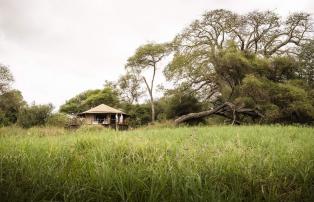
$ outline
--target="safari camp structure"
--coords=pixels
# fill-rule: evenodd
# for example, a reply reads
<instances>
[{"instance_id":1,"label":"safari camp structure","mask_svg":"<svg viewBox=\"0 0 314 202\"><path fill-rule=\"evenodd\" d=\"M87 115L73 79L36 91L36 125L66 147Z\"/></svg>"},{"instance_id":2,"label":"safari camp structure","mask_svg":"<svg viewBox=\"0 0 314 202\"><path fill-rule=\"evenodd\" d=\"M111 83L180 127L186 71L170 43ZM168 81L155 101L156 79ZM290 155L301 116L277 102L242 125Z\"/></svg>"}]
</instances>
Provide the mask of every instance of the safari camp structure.
<instances>
[{"instance_id":1,"label":"safari camp structure","mask_svg":"<svg viewBox=\"0 0 314 202\"><path fill-rule=\"evenodd\" d=\"M120 110L111 107L104 104L101 104L97 106L79 114L78 115L79 117L84 118L84 122L85 124L94 125L101 125L108 128L112 128L118 130L124 130L128 129L128 118L129 116L124 112Z\"/></svg>"}]
</instances>

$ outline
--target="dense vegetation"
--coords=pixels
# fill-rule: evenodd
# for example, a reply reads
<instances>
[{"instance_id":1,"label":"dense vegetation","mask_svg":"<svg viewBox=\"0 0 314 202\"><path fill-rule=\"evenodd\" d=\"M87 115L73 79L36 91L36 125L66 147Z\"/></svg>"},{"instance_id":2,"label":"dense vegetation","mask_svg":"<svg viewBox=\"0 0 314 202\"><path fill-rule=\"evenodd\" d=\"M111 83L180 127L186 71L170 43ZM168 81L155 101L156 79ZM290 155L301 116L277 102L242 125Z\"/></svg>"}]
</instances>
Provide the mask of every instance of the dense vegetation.
<instances>
[{"instance_id":1,"label":"dense vegetation","mask_svg":"<svg viewBox=\"0 0 314 202\"><path fill-rule=\"evenodd\" d=\"M305 60L313 57L313 52L309 51L313 48L312 20L310 15L305 13L291 13L285 20L274 12L270 11L263 12L255 11L242 15L221 9L205 12L201 19L195 21L180 33L176 37L172 43L174 57L165 70L166 77L175 83L177 87L188 88L197 93L199 99L212 103L214 114L230 119L234 123L250 122L293 123L310 123L314 121L313 85L311 81L313 77L312 64L313 60ZM177 124L183 120L192 119L210 113L199 113L177 120Z\"/></svg>"},{"instance_id":2,"label":"dense vegetation","mask_svg":"<svg viewBox=\"0 0 314 202\"><path fill-rule=\"evenodd\" d=\"M234 127L222 126L218 127L163 128L140 129L127 132L106 131L102 129L82 128L76 131L68 131L58 128L33 128L29 129L11 128L0 128L0 198L5 201L183 201L313 201L314 197L313 188L314 184L314 133L313 128L286 126L248 126Z\"/></svg>"},{"instance_id":3,"label":"dense vegetation","mask_svg":"<svg viewBox=\"0 0 314 202\"><path fill-rule=\"evenodd\" d=\"M20 109L17 122L21 127L28 128L35 126L43 126L48 122L49 118L51 115L52 107L53 109L52 105L33 105L29 106L26 106Z\"/></svg>"},{"instance_id":4,"label":"dense vegetation","mask_svg":"<svg viewBox=\"0 0 314 202\"><path fill-rule=\"evenodd\" d=\"M74 114L85 111L100 104L106 103L108 105L113 107L117 107L119 104L119 99L116 91L112 88L108 87L104 87L104 89L100 90L89 90L82 93L72 98L66 102L66 104L60 107L60 111L63 112L71 114L73 113Z\"/></svg>"}]
</instances>

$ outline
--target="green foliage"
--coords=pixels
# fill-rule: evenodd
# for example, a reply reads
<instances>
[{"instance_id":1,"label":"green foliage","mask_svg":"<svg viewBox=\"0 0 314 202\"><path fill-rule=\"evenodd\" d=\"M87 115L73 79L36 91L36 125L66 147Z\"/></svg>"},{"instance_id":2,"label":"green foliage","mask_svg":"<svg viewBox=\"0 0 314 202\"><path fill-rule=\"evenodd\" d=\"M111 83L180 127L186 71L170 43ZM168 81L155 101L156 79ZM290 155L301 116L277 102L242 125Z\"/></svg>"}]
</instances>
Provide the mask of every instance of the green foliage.
<instances>
[{"instance_id":1,"label":"green foliage","mask_svg":"<svg viewBox=\"0 0 314 202\"><path fill-rule=\"evenodd\" d=\"M307 43L302 46L300 52L298 56L300 63L301 67L301 71L300 71L302 78L304 78L310 86L314 86L314 40L312 39Z\"/></svg>"},{"instance_id":2,"label":"green foliage","mask_svg":"<svg viewBox=\"0 0 314 202\"><path fill-rule=\"evenodd\" d=\"M70 119L67 114L61 113L54 113L52 114L48 117L47 124L49 126L64 127L69 123Z\"/></svg>"},{"instance_id":3,"label":"green foliage","mask_svg":"<svg viewBox=\"0 0 314 202\"><path fill-rule=\"evenodd\" d=\"M60 112L71 114L74 113L74 114L85 111L100 104L105 104L110 106L115 107L119 106L119 101L118 92L108 86L105 86L105 88L101 90L97 89L98 90L90 90L83 92L67 101L64 105L60 106Z\"/></svg>"},{"instance_id":4,"label":"green foliage","mask_svg":"<svg viewBox=\"0 0 314 202\"><path fill-rule=\"evenodd\" d=\"M206 97L210 91L209 82L207 80L216 81L216 73L209 68L211 66L210 61L210 55L207 53L196 51L192 52L184 53L184 54L176 52L171 62L167 66L164 70L164 74L167 80L174 82L176 88L180 87L185 86L190 89L197 90L198 94L200 98Z\"/></svg>"},{"instance_id":5,"label":"green foliage","mask_svg":"<svg viewBox=\"0 0 314 202\"><path fill-rule=\"evenodd\" d=\"M22 127L25 128L29 128L35 126L45 126L51 114L53 107L51 104L47 105L36 105L34 104L30 106L26 106L21 109L20 110L18 116L17 124Z\"/></svg>"},{"instance_id":6,"label":"green foliage","mask_svg":"<svg viewBox=\"0 0 314 202\"><path fill-rule=\"evenodd\" d=\"M128 59L126 66L127 71L131 73L138 81L142 81L145 83L146 89L150 99L151 111L151 121L154 122L156 117L155 111L154 92L154 84L157 68L158 63L168 54L169 50L168 44L161 44L149 43L139 47L136 51L134 55L129 58ZM150 82L143 74L143 71L148 69L152 70L152 74Z\"/></svg>"},{"instance_id":7,"label":"green foliage","mask_svg":"<svg viewBox=\"0 0 314 202\"><path fill-rule=\"evenodd\" d=\"M120 77L117 82L117 86L118 88L119 94L122 100L131 104L136 103L138 103L139 99L144 93L143 89L141 87L141 79L138 78L138 75L128 72L124 75L120 76Z\"/></svg>"},{"instance_id":8,"label":"green foliage","mask_svg":"<svg viewBox=\"0 0 314 202\"><path fill-rule=\"evenodd\" d=\"M166 44L164 44L148 43L138 48L133 56L129 58L126 67L140 68L144 69L155 65L155 63L159 62L166 54L168 49Z\"/></svg>"},{"instance_id":9,"label":"green foliage","mask_svg":"<svg viewBox=\"0 0 314 202\"><path fill-rule=\"evenodd\" d=\"M11 85L14 80L12 75L8 67L1 64L0 65L0 127L3 126L7 126L16 123L17 119L17 116L21 107L25 105L21 92L17 90L11 90Z\"/></svg>"},{"instance_id":10,"label":"green foliage","mask_svg":"<svg viewBox=\"0 0 314 202\"><path fill-rule=\"evenodd\" d=\"M240 89L242 97L244 97L245 95L246 99L245 104L251 106L252 106L252 102L253 100L254 104L264 104L264 102L266 102L270 99L269 96L270 96L266 89L269 85L270 81L269 81L266 79L259 78L254 75L250 74L251 75L248 75L243 79L242 84Z\"/></svg>"},{"instance_id":11,"label":"green foliage","mask_svg":"<svg viewBox=\"0 0 314 202\"><path fill-rule=\"evenodd\" d=\"M312 123L314 119L314 105L313 96L305 89L300 85L300 81L292 80L281 83L274 82L264 78L258 78L252 75L248 75L243 81L243 85L241 85L241 96L236 102L241 103L248 107L255 107L261 110L265 115L265 120L271 123L275 122L286 123Z\"/></svg>"},{"instance_id":12,"label":"green foliage","mask_svg":"<svg viewBox=\"0 0 314 202\"><path fill-rule=\"evenodd\" d=\"M313 128L305 127L262 126L234 127L201 127L163 128L159 127L155 129L144 128L127 132L118 132L92 127L70 131L60 128L33 128L29 129L13 128L0 128L0 197L2 201L134 201L138 202L145 201L312 201L314 197L313 189L314 173L314 153Z\"/></svg>"},{"instance_id":13,"label":"green foliage","mask_svg":"<svg viewBox=\"0 0 314 202\"><path fill-rule=\"evenodd\" d=\"M217 74L219 79L224 80L231 86L229 87L233 87L236 85L240 84L245 75L251 71L251 62L249 57L242 52L237 50L235 47L231 46L220 52L217 57L215 63L215 70Z\"/></svg>"},{"instance_id":14,"label":"green foliage","mask_svg":"<svg viewBox=\"0 0 314 202\"><path fill-rule=\"evenodd\" d=\"M272 102L276 105L281 108L281 116L279 120L290 123L298 122L299 123L308 123L313 122L314 118L314 104L313 97L311 98L305 90L299 87L287 82L287 83L278 84L276 89L271 89L272 98Z\"/></svg>"},{"instance_id":15,"label":"green foliage","mask_svg":"<svg viewBox=\"0 0 314 202\"><path fill-rule=\"evenodd\" d=\"M241 51L231 44L227 47L217 52L215 57L210 57L206 60L202 60L198 54L192 55L189 52L186 58L182 55L175 55L173 60L166 70L166 75L169 79L174 80L177 85L188 86L191 92L197 92L197 98L206 100L210 94L209 101L213 103L222 103L226 101L234 103L237 107L257 109L265 115L263 120L268 123L305 123L312 124L314 121L314 103L313 90L307 82L301 77L299 64L293 57L279 56L268 58L259 56ZM245 122L249 121L241 117L237 117ZM212 67L213 69L207 68Z\"/></svg>"},{"instance_id":16,"label":"green foliage","mask_svg":"<svg viewBox=\"0 0 314 202\"><path fill-rule=\"evenodd\" d=\"M0 94L2 94L8 91L9 91L10 88L12 83L14 80L13 76L10 71L8 67L2 64L0 64Z\"/></svg>"},{"instance_id":17,"label":"green foliage","mask_svg":"<svg viewBox=\"0 0 314 202\"><path fill-rule=\"evenodd\" d=\"M270 11L255 11L245 14L238 14L228 10L218 9L205 12L201 19L196 20L175 37L172 43L173 57L164 72L167 80L172 81L175 87L185 86L195 93L199 100L209 102L216 106L226 103L236 104L237 111L232 116L230 111L226 110L220 115L246 121L242 115L250 116L254 119L261 115L254 107L261 109L265 116L265 120L272 122L291 123L313 123L312 113L313 103L313 91L309 90L313 79L313 36L311 15L307 13L292 13L283 22L277 13ZM307 83L301 81L302 85L294 85L292 81L301 79ZM303 98L294 98L302 94ZM279 102L285 102L285 106ZM309 43L304 44L305 40Z\"/></svg>"},{"instance_id":18,"label":"green foliage","mask_svg":"<svg viewBox=\"0 0 314 202\"><path fill-rule=\"evenodd\" d=\"M22 107L25 105L25 101L24 101L20 91L16 90L11 90L1 94L0 95L0 126L8 126L8 125L16 123L18 114L21 107Z\"/></svg>"},{"instance_id":19,"label":"green foliage","mask_svg":"<svg viewBox=\"0 0 314 202\"><path fill-rule=\"evenodd\" d=\"M159 104L161 108L162 107L164 112L167 119L173 119L178 117L189 113L198 112L202 110L202 105L195 96L194 96L190 94L185 95L183 94L172 94L174 95L170 95L166 96L159 100Z\"/></svg>"},{"instance_id":20,"label":"green foliage","mask_svg":"<svg viewBox=\"0 0 314 202\"><path fill-rule=\"evenodd\" d=\"M266 75L269 80L276 82L281 82L298 78L299 67L298 66L297 62L291 57L278 57L278 56L271 59L271 64Z\"/></svg>"},{"instance_id":21,"label":"green foliage","mask_svg":"<svg viewBox=\"0 0 314 202\"><path fill-rule=\"evenodd\" d=\"M129 121L129 126L133 127L137 127L141 126L146 125L150 122L151 122L151 116L150 105L146 103L142 104L138 104L122 103L122 107L126 113L130 116Z\"/></svg>"}]
</instances>

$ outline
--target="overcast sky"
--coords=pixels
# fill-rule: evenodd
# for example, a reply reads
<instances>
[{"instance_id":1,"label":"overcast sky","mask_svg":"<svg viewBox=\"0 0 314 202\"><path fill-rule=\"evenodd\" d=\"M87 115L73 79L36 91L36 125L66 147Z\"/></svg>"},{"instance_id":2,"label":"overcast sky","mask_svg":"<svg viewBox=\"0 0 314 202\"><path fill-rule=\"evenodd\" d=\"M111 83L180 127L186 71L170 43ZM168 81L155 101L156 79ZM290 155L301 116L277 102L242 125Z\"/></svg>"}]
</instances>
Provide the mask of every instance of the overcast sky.
<instances>
[{"instance_id":1,"label":"overcast sky","mask_svg":"<svg viewBox=\"0 0 314 202\"><path fill-rule=\"evenodd\" d=\"M170 40L193 20L199 18L204 11L213 9L222 8L242 13L258 9L262 10L269 9L274 10L282 15L286 15L290 12L303 11L314 13L314 0L308 0L180 0L39 0L0 0L0 62L9 66L16 80L14 86L21 91L26 101L40 103L51 103L57 107L73 96L87 89L101 88L106 80L116 80L124 71L124 66L128 57L132 55L137 47L146 42L164 42Z\"/></svg>"}]
</instances>

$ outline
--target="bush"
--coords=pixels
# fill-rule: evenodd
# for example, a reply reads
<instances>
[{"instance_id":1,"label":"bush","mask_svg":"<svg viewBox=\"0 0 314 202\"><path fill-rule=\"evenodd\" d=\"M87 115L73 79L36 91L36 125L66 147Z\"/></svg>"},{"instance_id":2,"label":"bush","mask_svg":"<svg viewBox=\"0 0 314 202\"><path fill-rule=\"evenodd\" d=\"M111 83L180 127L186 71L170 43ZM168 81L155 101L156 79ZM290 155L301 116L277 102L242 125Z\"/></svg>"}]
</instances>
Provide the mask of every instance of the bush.
<instances>
[{"instance_id":1,"label":"bush","mask_svg":"<svg viewBox=\"0 0 314 202\"><path fill-rule=\"evenodd\" d=\"M47 125L52 126L63 127L67 125L70 119L69 118L66 114L62 113L54 113L49 116L47 121Z\"/></svg>"},{"instance_id":2,"label":"bush","mask_svg":"<svg viewBox=\"0 0 314 202\"><path fill-rule=\"evenodd\" d=\"M0 127L3 126L8 126L16 123L18 114L20 109L21 108L25 105L25 101L23 99L21 92L17 90L11 90L9 91L4 93L0 95Z\"/></svg>"},{"instance_id":3,"label":"bush","mask_svg":"<svg viewBox=\"0 0 314 202\"><path fill-rule=\"evenodd\" d=\"M17 120L18 125L24 128L29 128L35 126L39 126L46 125L47 122L49 117L50 117L53 107L51 104L45 105L36 105L34 104L30 106L27 106L21 109L18 115L18 122Z\"/></svg>"},{"instance_id":4,"label":"bush","mask_svg":"<svg viewBox=\"0 0 314 202\"><path fill-rule=\"evenodd\" d=\"M151 112L150 105L146 103L142 104L138 104L134 105L125 103L123 103L122 107L126 113L130 116L129 119L129 126L132 127L136 127L146 125L151 121Z\"/></svg>"},{"instance_id":5,"label":"bush","mask_svg":"<svg viewBox=\"0 0 314 202\"><path fill-rule=\"evenodd\" d=\"M173 120L183 115L185 115L191 113L199 112L203 110L203 103L199 102L197 98L192 94L185 95L183 92L179 92L173 91L175 92L167 92L169 93L157 101L156 102L156 109L157 120L163 122L167 120ZM201 119L196 119L188 121L187 124L192 125L196 125L201 123L205 123L205 118L199 118Z\"/></svg>"}]
</instances>

